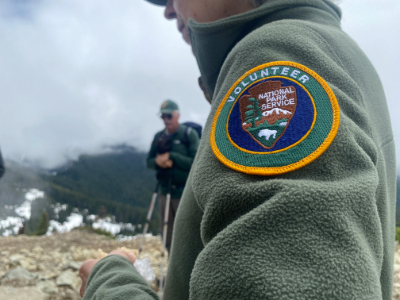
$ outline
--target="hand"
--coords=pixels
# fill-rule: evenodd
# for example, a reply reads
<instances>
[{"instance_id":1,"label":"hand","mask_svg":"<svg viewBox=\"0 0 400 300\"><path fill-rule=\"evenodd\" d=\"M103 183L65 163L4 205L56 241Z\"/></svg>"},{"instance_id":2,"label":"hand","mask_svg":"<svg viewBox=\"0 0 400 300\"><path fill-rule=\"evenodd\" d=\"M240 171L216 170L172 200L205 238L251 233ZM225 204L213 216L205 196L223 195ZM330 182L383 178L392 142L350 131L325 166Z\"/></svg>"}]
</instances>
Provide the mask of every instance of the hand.
<instances>
[{"instance_id":1,"label":"hand","mask_svg":"<svg viewBox=\"0 0 400 300\"><path fill-rule=\"evenodd\" d=\"M172 168L173 164L173 161L169 159L170 160L166 161L165 165L167 169L168 168Z\"/></svg>"},{"instance_id":2,"label":"hand","mask_svg":"<svg viewBox=\"0 0 400 300\"><path fill-rule=\"evenodd\" d=\"M100 259L91 259L86 261L82 264L82 265L79 270L79 276L81 277L82 281L82 285L80 290L80 294L82 298L84 296L87 280L93 268L99 260ZM126 258L134 264L134 263L136 259L136 255L133 253L127 252L123 250L117 249L112 251L107 255L120 255Z\"/></svg>"},{"instance_id":3,"label":"hand","mask_svg":"<svg viewBox=\"0 0 400 300\"><path fill-rule=\"evenodd\" d=\"M117 249L112 251L107 255L120 255L128 259L133 264L135 263L136 259L136 254L131 252L127 252L123 250L119 249Z\"/></svg>"},{"instance_id":4,"label":"hand","mask_svg":"<svg viewBox=\"0 0 400 300\"><path fill-rule=\"evenodd\" d=\"M87 280L89 276L91 271L95 265L99 260L100 259L89 259L91 260L86 260L81 266L79 270L79 276L81 277L82 281L82 285L80 291L80 295L82 298L85 292L85 291Z\"/></svg>"},{"instance_id":5,"label":"hand","mask_svg":"<svg viewBox=\"0 0 400 300\"><path fill-rule=\"evenodd\" d=\"M158 166L162 168L168 168L172 167L172 162L169 158L169 152L168 152L161 154L157 155L156 159L155 161Z\"/></svg>"}]
</instances>

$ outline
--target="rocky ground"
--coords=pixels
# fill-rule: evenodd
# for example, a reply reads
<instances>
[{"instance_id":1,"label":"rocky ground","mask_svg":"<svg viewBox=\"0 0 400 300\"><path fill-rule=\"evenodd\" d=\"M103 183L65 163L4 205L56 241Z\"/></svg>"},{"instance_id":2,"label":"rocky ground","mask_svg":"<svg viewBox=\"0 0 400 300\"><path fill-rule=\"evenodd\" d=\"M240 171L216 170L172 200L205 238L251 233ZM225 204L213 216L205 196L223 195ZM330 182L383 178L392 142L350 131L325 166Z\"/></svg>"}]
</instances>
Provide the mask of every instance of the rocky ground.
<instances>
[{"instance_id":1,"label":"rocky ground","mask_svg":"<svg viewBox=\"0 0 400 300\"><path fill-rule=\"evenodd\" d=\"M400 300L400 245L397 241L396 244L395 258L394 267L394 275L393 294L393 300Z\"/></svg>"},{"instance_id":2,"label":"rocky ground","mask_svg":"<svg viewBox=\"0 0 400 300\"><path fill-rule=\"evenodd\" d=\"M30 237L23 235L15 237L0 237L0 300L80 300L79 291L81 282L78 276L78 269L84 260L101 256L103 252L108 252L119 247L125 247L129 249L139 249L140 239L121 242L105 236L78 230L74 230L68 233L37 237ZM141 258L149 258L156 277L160 274L161 240L157 237L147 237ZM400 300L400 244L396 244L394 271L393 300ZM157 292L157 284L154 280L151 285Z\"/></svg>"},{"instance_id":3,"label":"rocky ground","mask_svg":"<svg viewBox=\"0 0 400 300\"><path fill-rule=\"evenodd\" d=\"M14 237L0 237L0 300L76 300L80 299L79 292L81 281L78 275L80 264L87 259L100 257L103 252L108 252L119 247L124 247L130 249L139 249L140 239L121 242L102 235L78 230L74 230L68 233L36 237L21 235ZM161 246L161 240L157 237L147 237L141 259L148 257L156 277L160 274ZM151 284L153 289L157 290L157 284L155 280Z\"/></svg>"}]
</instances>

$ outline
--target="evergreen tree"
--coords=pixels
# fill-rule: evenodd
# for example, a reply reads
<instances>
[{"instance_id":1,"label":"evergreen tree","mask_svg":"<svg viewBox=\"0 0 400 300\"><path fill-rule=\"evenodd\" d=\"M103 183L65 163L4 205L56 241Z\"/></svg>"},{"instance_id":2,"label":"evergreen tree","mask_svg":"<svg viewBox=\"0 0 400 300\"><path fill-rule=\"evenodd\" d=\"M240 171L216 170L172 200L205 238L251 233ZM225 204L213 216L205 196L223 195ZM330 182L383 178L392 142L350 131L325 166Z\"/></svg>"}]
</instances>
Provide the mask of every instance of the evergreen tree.
<instances>
[{"instance_id":1,"label":"evergreen tree","mask_svg":"<svg viewBox=\"0 0 400 300\"><path fill-rule=\"evenodd\" d=\"M249 101L253 103L246 108L248 109L245 113L246 117L245 122L248 123L252 122L252 128L255 128L256 126L256 120L261 120L262 116L261 108L259 105L259 100L254 98L249 98Z\"/></svg>"},{"instance_id":2,"label":"evergreen tree","mask_svg":"<svg viewBox=\"0 0 400 300\"><path fill-rule=\"evenodd\" d=\"M36 235L42 235L46 234L49 226L49 219L48 215L46 211L43 211L38 227L36 233Z\"/></svg>"}]
</instances>

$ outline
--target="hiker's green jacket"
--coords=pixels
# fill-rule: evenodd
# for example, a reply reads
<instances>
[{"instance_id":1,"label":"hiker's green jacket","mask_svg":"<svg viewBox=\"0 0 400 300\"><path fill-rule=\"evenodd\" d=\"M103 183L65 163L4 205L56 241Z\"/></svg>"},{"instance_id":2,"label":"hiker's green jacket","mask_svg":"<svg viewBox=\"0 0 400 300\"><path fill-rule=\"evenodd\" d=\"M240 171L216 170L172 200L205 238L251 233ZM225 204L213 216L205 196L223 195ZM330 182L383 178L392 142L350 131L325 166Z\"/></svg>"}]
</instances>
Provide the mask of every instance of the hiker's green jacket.
<instances>
[{"instance_id":1,"label":"hiker's green jacket","mask_svg":"<svg viewBox=\"0 0 400 300\"><path fill-rule=\"evenodd\" d=\"M0 150L0 178L4 175L5 171L4 163L1 152Z\"/></svg>"},{"instance_id":2,"label":"hiker's green jacket","mask_svg":"<svg viewBox=\"0 0 400 300\"><path fill-rule=\"evenodd\" d=\"M395 229L395 194L396 166L393 138L388 110L381 82L373 66L357 45L340 27L341 12L337 6L326 0L270 0L256 10L208 24L190 22L192 46L199 65L203 81L213 100L201 142L177 214L164 296L164 300L265 299L273 300L294 299L372 299L391 300ZM210 133L213 119L219 105L228 91L241 76L251 69L263 64L275 61L291 61L306 66L323 78L334 92L340 108L340 125L336 136L329 148L316 160L304 167L282 175L270 176L247 175L228 168L216 158L210 146ZM95 266L89 278L84 299L157 299L129 262L121 257L106 257Z\"/></svg>"},{"instance_id":3,"label":"hiker's green jacket","mask_svg":"<svg viewBox=\"0 0 400 300\"><path fill-rule=\"evenodd\" d=\"M171 172L172 180L172 185L171 194L173 198L180 198L186 183L189 173L191 167L199 145L199 134L193 129L181 124L176 132L171 135L172 145L171 151L169 152L169 156L173 163L172 174ZM147 157L147 164L148 168L156 170L158 172L164 171L156 165L155 161L157 154L157 149L156 145L157 137L163 132L161 131L155 135L151 147ZM161 193L166 196L168 189L168 179L170 175L161 177Z\"/></svg>"}]
</instances>

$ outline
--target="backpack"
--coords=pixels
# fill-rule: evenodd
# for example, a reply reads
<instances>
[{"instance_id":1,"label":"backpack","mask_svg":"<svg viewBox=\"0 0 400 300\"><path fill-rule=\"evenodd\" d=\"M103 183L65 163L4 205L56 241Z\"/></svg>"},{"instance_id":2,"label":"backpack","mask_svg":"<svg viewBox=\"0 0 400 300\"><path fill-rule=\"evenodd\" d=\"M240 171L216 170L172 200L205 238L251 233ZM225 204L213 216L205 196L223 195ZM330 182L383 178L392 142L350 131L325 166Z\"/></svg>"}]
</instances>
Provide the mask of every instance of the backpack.
<instances>
[{"instance_id":1,"label":"backpack","mask_svg":"<svg viewBox=\"0 0 400 300\"><path fill-rule=\"evenodd\" d=\"M192 122L186 122L182 124L186 126L186 128L185 135L188 136L188 133L189 135L191 129L192 129L196 130L199 136L200 139L202 135L202 126L199 124Z\"/></svg>"},{"instance_id":2,"label":"backpack","mask_svg":"<svg viewBox=\"0 0 400 300\"><path fill-rule=\"evenodd\" d=\"M188 138L189 134L192 129L197 131L196 132L198 133L199 137L200 138L201 138L202 132L202 126L199 124L192 122L186 122L181 124L186 126L184 138L183 142L187 147L189 146L189 142Z\"/></svg>"}]
</instances>

